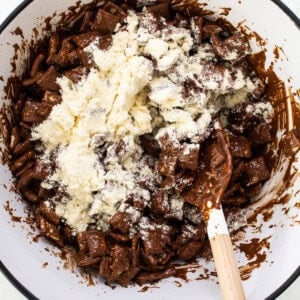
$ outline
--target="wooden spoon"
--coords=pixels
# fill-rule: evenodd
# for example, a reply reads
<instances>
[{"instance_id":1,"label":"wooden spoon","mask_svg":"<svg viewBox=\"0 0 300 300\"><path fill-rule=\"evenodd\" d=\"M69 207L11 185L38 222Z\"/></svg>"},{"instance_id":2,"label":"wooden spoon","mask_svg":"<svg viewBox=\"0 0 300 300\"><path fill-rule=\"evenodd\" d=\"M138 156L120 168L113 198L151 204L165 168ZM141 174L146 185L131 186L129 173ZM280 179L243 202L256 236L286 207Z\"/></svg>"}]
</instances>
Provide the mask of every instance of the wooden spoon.
<instances>
[{"instance_id":1,"label":"wooden spoon","mask_svg":"<svg viewBox=\"0 0 300 300\"><path fill-rule=\"evenodd\" d=\"M236 300L245 299L243 288L237 264L235 259L232 245L221 204L221 198L230 180L232 172L232 162L229 147L228 136L225 131L220 128L215 130L209 142L204 145L204 149L201 152L201 159L204 163L200 166L193 184L183 195L184 200L200 208L203 214L211 247L220 284L221 292L224 300Z\"/></svg>"}]
</instances>

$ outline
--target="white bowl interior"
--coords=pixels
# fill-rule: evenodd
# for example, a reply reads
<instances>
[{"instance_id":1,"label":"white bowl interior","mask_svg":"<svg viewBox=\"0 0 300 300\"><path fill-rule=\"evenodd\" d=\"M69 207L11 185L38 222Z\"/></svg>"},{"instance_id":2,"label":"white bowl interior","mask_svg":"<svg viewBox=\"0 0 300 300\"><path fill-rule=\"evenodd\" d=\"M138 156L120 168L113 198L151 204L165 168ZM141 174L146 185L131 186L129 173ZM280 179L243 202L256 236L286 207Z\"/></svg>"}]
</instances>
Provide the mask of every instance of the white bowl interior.
<instances>
[{"instance_id":1,"label":"white bowl interior","mask_svg":"<svg viewBox=\"0 0 300 300\"><path fill-rule=\"evenodd\" d=\"M0 212L0 230L1 236L0 259L10 272L30 291L40 299L79 299L83 298L92 299L100 297L104 299L147 299L153 298L158 299L191 299L200 297L204 299L220 299L220 294L216 279L204 280L193 280L187 283L182 282L182 287L178 288L174 282L174 278L167 279L144 293L139 292L141 287L136 286L125 289L118 287L113 290L101 283L87 287L81 277L64 269L60 258L45 250L45 247L52 248L45 239L40 239L39 243L32 242L32 231L28 225L21 223L13 223L8 213L1 207ZM244 239L249 242L253 237L261 239L269 237L270 249L264 248L268 258L258 269L254 270L251 277L244 282L247 299L263 299L279 287L293 272L300 264L300 255L297 247L300 243L299 226L295 222L298 212L295 205L297 201L295 193L300 189L299 179L288 192L294 195L290 201L285 204L285 208L290 208L288 215L284 214L281 206L275 206L273 217L270 222L264 222L261 215L257 222L262 224L261 232L257 232L252 228L248 228ZM300 45L294 42L300 39L300 31L286 14L271 1L263 0L245 0L241 1L233 0L210 0L207 8L220 12L222 7L232 7L231 13L227 17L234 26L244 19L244 24L267 39L266 49L269 63L274 58L273 51L275 45L282 47L287 58L283 58L275 63L275 71L285 82L290 78L291 87L300 87L299 67L300 63ZM16 16L0 35L0 54L1 68L0 72L5 81L0 81L0 91L2 91L6 80L10 75L11 67L9 59L14 55L13 44L22 42L20 36L12 35L11 31L19 26L22 30L26 39L31 39L33 28L42 23L43 17L47 17L56 11L61 12L74 4L75 0L58 0L46 2L41 0L35 0ZM24 205L15 193L6 188L11 186L12 178L6 166L0 165L0 184L1 205L5 204L6 200L10 200L10 205L14 210L13 214L25 218ZM278 184L283 178L279 171L267 189ZM243 266L248 262L243 254L236 251L239 265ZM212 271L214 270L213 263L199 262ZM20 59L19 72L21 72L25 53ZM198 272L190 274L190 278L197 278ZM48 261L48 266L44 269L42 265ZM278 224L270 229L269 224ZM266 17L262 18L262 11Z\"/></svg>"}]
</instances>

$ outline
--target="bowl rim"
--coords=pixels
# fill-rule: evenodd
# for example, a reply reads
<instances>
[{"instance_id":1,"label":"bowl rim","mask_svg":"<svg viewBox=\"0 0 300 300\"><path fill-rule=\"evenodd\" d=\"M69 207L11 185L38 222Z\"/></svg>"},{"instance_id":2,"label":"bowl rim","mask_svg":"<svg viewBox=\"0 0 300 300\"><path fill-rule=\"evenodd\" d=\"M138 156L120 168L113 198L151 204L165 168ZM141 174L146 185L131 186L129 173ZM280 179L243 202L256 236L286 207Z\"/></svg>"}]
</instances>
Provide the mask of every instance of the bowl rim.
<instances>
[{"instance_id":1,"label":"bowl rim","mask_svg":"<svg viewBox=\"0 0 300 300\"><path fill-rule=\"evenodd\" d=\"M0 270L6 278L22 295L28 299L37 300L40 299L31 292L19 281L16 278L11 271L10 272L0 259ZM272 293L264 300L271 300L275 299L279 296L291 286L296 280L300 275L300 266L298 266L296 270ZM6 18L0 25L0 35L13 20L34 0L23 0ZM296 27L300 30L300 18L284 3L280 0L269 0L279 7L290 19L294 23Z\"/></svg>"}]
</instances>

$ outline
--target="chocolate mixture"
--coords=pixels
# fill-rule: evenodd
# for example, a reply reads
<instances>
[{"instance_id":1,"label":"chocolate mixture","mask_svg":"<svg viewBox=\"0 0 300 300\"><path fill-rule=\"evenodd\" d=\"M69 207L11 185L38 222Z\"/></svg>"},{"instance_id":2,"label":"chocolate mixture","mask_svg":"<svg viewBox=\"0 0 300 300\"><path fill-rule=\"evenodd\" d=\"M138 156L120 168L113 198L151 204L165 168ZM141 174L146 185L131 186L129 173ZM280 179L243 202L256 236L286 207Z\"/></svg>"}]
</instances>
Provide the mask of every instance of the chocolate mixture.
<instances>
[{"instance_id":1,"label":"chocolate mixture","mask_svg":"<svg viewBox=\"0 0 300 300\"><path fill-rule=\"evenodd\" d=\"M221 200L225 212L237 214L245 208L260 191L264 182L269 179L272 166L268 162L266 156L274 136L272 127L262 114L257 114L248 107L259 102L265 102L265 83L261 81L244 102L230 108L226 107L214 114L206 132L196 141L197 147L189 147L196 143L185 137L174 145L170 136L165 135L156 141L154 133L139 136L139 141L150 168L158 175L155 184L147 186L147 181L139 182L140 186L149 191L151 197L148 203L133 197L126 199L126 206L139 212L139 230L131 230L136 221L128 211L117 211L109 221L109 230L104 232L91 223L85 231L75 232L64 219L56 214L55 208L48 200L54 198L59 201L66 196L64 190L59 186L49 189L41 185L55 169L55 151L51 161L46 164L41 158L41 149L39 141L32 141L32 129L46 120L55 105L60 104L62 100L61 91L56 79L65 76L76 84L86 75L93 66L93 62L84 50L91 42L96 41L99 48L104 50L110 48L115 28L118 23L122 25L130 10L135 10L139 14L151 14L156 30L161 30L167 25L161 20L178 28L191 29L193 21L194 54L201 44L209 43L217 58L210 62L208 76L214 77L224 73L226 68L239 67L253 79L257 76L248 61L249 44L241 33L221 24L207 19L203 14L188 16L172 7L166 2L153 3L146 6L134 1L119 4L108 2L87 10L78 18L71 28L61 26L36 49L35 57L30 68L25 74L20 91L13 100L11 121L6 120L7 125L6 142L10 152L10 168L16 179L16 186L23 197L34 210L36 223L43 235L60 247L73 247L76 252L78 266L98 269L99 275L109 283L116 282L123 286L136 282L140 284L157 281L175 274L176 260L189 262L207 253L207 238L202 213L192 204L198 192L194 188L206 188L205 177L199 175L205 166L209 166L212 171L220 166L226 159L223 149L215 141L219 134L213 124L221 121L224 133L228 140L233 171L227 188ZM115 146L114 153L120 160L126 153L126 143L121 139ZM109 154L99 142L100 159L105 160ZM197 88L190 82L186 82L186 96ZM174 198L184 198L181 210L174 205ZM222 123L225 117L227 121Z\"/></svg>"}]
</instances>

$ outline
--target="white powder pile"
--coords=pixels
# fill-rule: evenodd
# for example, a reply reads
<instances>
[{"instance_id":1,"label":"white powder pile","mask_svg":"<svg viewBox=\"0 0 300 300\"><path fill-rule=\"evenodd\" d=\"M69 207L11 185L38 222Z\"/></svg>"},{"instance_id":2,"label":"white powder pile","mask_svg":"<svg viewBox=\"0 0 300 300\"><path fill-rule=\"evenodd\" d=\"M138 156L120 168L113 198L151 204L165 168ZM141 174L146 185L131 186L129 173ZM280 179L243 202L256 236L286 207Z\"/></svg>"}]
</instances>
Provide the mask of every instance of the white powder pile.
<instances>
[{"instance_id":1,"label":"white powder pile","mask_svg":"<svg viewBox=\"0 0 300 300\"><path fill-rule=\"evenodd\" d=\"M167 134L176 142L189 138L193 143L198 143L199 139L206 131L212 119L212 115L225 106L231 107L246 100L248 94L254 91L257 85L238 68L215 66L216 57L210 43L199 46L195 54L189 55L193 45L193 39L190 30L165 24L164 29L157 31L152 15L144 13L139 16L130 11L124 26L117 26L111 45L107 50L100 50L95 41L84 50L91 55L95 67L77 84L64 77L57 80L61 90L62 102L54 107L49 117L32 131L32 140L40 140L45 150L42 158L47 162L54 151L56 167L53 174L42 184L46 188L59 187L68 195L58 201L52 198L57 213L77 232L86 230L88 226L92 224L101 230L108 231L110 218L118 211L128 211L136 223L141 216L138 211L126 205L125 201L131 197L142 200L147 206L150 199L149 189L141 187L141 182L147 182L149 187L154 185L159 178L148 158L144 156L137 137L157 129L157 139ZM182 203L175 199L171 199L171 207L182 218ZM119 154L120 140L123 150ZM186 89L186 82L190 85L191 89Z\"/></svg>"},{"instance_id":2,"label":"white powder pile","mask_svg":"<svg viewBox=\"0 0 300 300\"><path fill-rule=\"evenodd\" d=\"M256 103L247 105L246 110L247 113L251 113L256 116L263 118L266 122L271 122L272 118L274 114L274 110L272 106L269 102L258 102Z\"/></svg>"},{"instance_id":3,"label":"white powder pile","mask_svg":"<svg viewBox=\"0 0 300 300\"><path fill-rule=\"evenodd\" d=\"M149 231L155 231L156 229L160 229L164 235L165 233L167 236L169 232L171 227L165 224L158 224L153 222L147 217L142 217L136 229L137 229L143 240L147 240L149 235ZM134 233L137 230L133 230Z\"/></svg>"}]
</instances>

